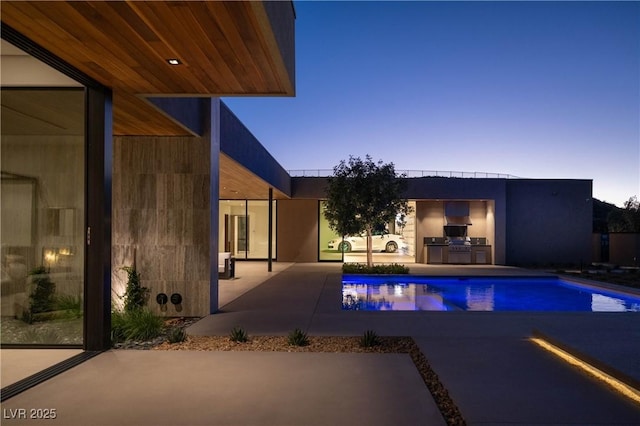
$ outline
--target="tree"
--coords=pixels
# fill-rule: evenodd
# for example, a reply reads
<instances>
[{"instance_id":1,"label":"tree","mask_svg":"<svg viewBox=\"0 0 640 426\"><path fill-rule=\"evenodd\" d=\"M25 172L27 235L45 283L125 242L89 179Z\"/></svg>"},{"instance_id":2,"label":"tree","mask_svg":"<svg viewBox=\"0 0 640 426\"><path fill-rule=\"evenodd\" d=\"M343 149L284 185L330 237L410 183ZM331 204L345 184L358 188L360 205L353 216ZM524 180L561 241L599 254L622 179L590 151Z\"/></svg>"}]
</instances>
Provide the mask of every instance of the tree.
<instances>
[{"instance_id":1,"label":"tree","mask_svg":"<svg viewBox=\"0 0 640 426\"><path fill-rule=\"evenodd\" d=\"M368 154L364 161L357 157L350 156L348 162L341 160L339 164L333 168L333 176L329 178L325 216L328 221L330 228L342 236L365 234L367 239L367 266L372 267L372 236L374 231L385 229L388 223L395 220L397 215L407 215L410 211L407 201L401 197L406 188L406 183L404 175L397 177L393 163L385 164L380 160L375 164Z\"/></svg>"},{"instance_id":2,"label":"tree","mask_svg":"<svg viewBox=\"0 0 640 426\"><path fill-rule=\"evenodd\" d=\"M609 213L607 218L608 224L608 232L640 232L640 203L635 195L624 203L624 209L617 208Z\"/></svg>"}]
</instances>

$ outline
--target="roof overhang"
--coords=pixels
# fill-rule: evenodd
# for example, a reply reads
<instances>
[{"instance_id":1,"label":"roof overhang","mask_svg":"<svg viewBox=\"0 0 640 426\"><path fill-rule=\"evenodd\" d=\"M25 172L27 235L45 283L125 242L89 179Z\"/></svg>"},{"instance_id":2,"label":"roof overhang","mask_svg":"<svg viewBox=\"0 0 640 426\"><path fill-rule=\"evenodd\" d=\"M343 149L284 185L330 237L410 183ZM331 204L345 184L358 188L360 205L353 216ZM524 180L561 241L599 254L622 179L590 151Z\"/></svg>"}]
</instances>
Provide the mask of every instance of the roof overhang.
<instances>
[{"instance_id":1,"label":"roof overhang","mask_svg":"<svg viewBox=\"0 0 640 426\"><path fill-rule=\"evenodd\" d=\"M3 25L9 26L99 83L113 90L114 135L187 135L192 133L148 102L147 97L164 96L197 97L258 95L291 96L295 95L294 66L294 13L292 2L196 1L3 1L0 5ZM178 59L179 65L168 64L169 59Z\"/></svg>"},{"instance_id":2,"label":"roof overhang","mask_svg":"<svg viewBox=\"0 0 640 426\"><path fill-rule=\"evenodd\" d=\"M269 193L269 188L273 188L273 199L290 199L289 195L284 193L278 189L250 171L227 155L221 152L220 157L220 176L219 199L244 199L263 200L268 199Z\"/></svg>"}]
</instances>

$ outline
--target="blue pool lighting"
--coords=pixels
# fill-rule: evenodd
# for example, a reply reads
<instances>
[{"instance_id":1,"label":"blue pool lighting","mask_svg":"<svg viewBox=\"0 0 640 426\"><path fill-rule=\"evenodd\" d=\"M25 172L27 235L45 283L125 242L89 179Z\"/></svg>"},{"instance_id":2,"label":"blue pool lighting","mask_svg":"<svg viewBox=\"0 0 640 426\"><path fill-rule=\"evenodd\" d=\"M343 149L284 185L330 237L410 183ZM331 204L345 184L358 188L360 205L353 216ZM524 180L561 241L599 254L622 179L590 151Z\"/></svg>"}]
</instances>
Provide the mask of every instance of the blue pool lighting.
<instances>
[{"instance_id":1,"label":"blue pool lighting","mask_svg":"<svg viewBox=\"0 0 640 426\"><path fill-rule=\"evenodd\" d=\"M581 284L556 278L504 278L474 277L466 278L403 276L370 276L344 275L342 285L342 310L393 311L548 311L565 312L569 311L590 312L640 312L640 296L594 286Z\"/></svg>"}]
</instances>

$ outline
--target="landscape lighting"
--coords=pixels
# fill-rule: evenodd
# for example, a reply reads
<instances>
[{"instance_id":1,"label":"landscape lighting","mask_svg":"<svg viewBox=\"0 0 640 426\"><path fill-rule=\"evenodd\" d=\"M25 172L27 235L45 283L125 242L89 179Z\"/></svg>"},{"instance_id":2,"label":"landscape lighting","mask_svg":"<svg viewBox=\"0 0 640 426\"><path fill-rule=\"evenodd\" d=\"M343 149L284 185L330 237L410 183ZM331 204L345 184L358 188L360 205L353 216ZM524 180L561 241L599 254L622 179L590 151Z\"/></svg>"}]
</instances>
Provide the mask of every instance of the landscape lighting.
<instances>
[{"instance_id":1,"label":"landscape lighting","mask_svg":"<svg viewBox=\"0 0 640 426\"><path fill-rule=\"evenodd\" d=\"M612 376L580 359L543 339L539 338L531 338L530 340L546 350L552 353L568 363L581 369L609 386L623 395L640 404L640 391L632 387Z\"/></svg>"}]
</instances>

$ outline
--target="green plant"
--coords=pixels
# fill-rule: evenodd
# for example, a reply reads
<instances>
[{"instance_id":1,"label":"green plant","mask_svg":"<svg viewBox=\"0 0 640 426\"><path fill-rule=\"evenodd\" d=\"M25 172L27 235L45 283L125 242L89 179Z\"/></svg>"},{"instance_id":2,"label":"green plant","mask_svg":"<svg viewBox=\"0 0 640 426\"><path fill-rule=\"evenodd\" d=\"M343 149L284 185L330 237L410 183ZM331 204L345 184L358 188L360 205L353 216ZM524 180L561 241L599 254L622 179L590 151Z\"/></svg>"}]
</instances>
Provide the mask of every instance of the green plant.
<instances>
[{"instance_id":1,"label":"green plant","mask_svg":"<svg viewBox=\"0 0 640 426\"><path fill-rule=\"evenodd\" d=\"M288 343L293 346L305 346L309 345L309 340L307 334L297 327L296 329L289 333L288 338Z\"/></svg>"},{"instance_id":2,"label":"green plant","mask_svg":"<svg viewBox=\"0 0 640 426\"><path fill-rule=\"evenodd\" d=\"M163 330L164 322L162 318L157 316L150 311L142 308L127 312L112 312L111 316L112 322L112 342L117 342L125 340L148 340L159 336Z\"/></svg>"},{"instance_id":3,"label":"green plant","mask_svg":"<svg viewBox=\"0 0 640 426\"><path fill-rule=\"evenodd\" d=\"M186 332L183 328L179 327L173 327L168 331L167 336L167 341L172 344L177 343L183 342L185 341L187 337L187 333Z\"/></svg>"},{"instance_id":4,"label":"green plant","mask_svg":"<svg viewBox=\"0 0 640 426\"><path fill-rule=\"evenodd\" d=\"M55 309L61 311L65 311L64 318L78 318L82 317L83 311L83 304L82 297L79 295L75 296L64 294L57 296L55 300Z\"/></svg>"},{"instance_id":5,"label":"green plant","mask_svg":"<svg viewBox=\"0 0 640 426\"><path fill-rule=\"evenodd\" d=\"M408 274L409 272L409 268L403 265L394 263L395 264L383 265L378 265L368 266L364 264L356 263L344 263L342 267L343 273L352 274L395 274L393 275Z\"/></svg>"},{"instance_id":6,"label":"green plant","mask_svg":"<svg viewBox=\"0 0 640 426\"><path fill-rule=\"evenodd\" d=\"M231 331L230 335L229 337L231 341L236 342L247 342L248 340L248 335L246 331L242 328L238 326L235 326Z\"/></svg>"},{"instance_id":7,"label":"green plant","mask_svg":"<svg viewBox=\"0 0 640 426\"><path fill-rule=\"evenodd\" d=\"M381 344L380 340L377 334L372 330L368 330L366 331L365 331L360 341L360 346L363 347L370 347L377 346Z\"/></svg>"},{"instance_id":8,"label":"green plant","mask_svg":"<svg viewBox=\"0 0 640 426\"><path fill-rule=\"evenodd\" d=\"M32 270L30 274L33 285L33 288L29 296L30 302L30 310L32 314L53 311L55 300L55 285L51 280L44 266L40 266Z\"/></svg>"},{"instance_id":9,"label":"green plant","mask_svg":"<svg viewBox=\"0 0 640 426\"><path fill-rule=\"evenodd\" d=\"M112 343L116 343L125 340L125 336L126 320L124 312L116 311L111 311L111 339Z\"/></svg>"},{"instance_id":10,"label":"green plant","mask_svg":"<svg viewBox=\"0 0 640 426\"><path fill-rule=\"evenodd\" d=\"M123 297L124 301L124 311L129 312L143 308L146 304L150 290L146 287L143 287L140 282L140 276L135 267L130 266L126 266L121 269L127 272L127 281L125 293Z\"/></svg>"},{"instance_id":11,"label":"green plant","mask_svg":"<svg viewBox=\"0 0 640 426\"><path fill-rule=\"evenodd\" d=\"M331 229L341 236L354 235L362 235L367 237L367 262L368 266L373 266L372 245L372 235L377 231L384 230L386 226L399 216L405 216L413 210L402 196L408 185L403 175L396 176L394 163L385 164L380 160L376 164L368 154L363 161L360 157L350 156L348 161L343 160L333 168L333 175L329 179L326 191L326 201L324 215Z\"/></svg>"}]
</instances>

